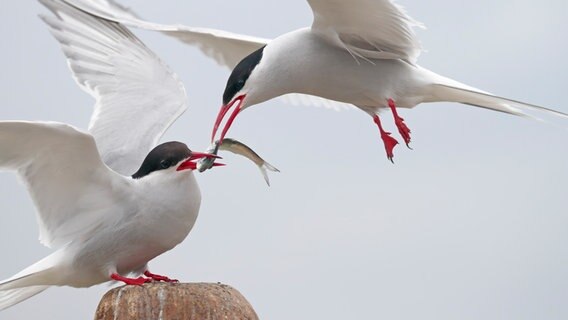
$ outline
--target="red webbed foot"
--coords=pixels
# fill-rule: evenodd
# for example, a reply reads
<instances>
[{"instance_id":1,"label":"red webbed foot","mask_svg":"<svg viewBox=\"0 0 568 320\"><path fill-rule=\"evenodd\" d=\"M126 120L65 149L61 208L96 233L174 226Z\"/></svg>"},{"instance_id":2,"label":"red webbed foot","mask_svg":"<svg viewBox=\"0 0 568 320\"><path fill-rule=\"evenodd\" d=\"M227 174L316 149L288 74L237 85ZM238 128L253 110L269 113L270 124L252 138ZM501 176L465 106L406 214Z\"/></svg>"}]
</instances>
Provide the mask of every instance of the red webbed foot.
<instances>
[{"instance_id":1,"label":"red webbed foot","mask_svg":"<svg viewBox=\"0 0 568 320\"><path fill-rule=\"evenodd\" d=\"M397 140L390 136L392 134L389 132L385 132L380 134L383 141L387 155L387 158L393 163L394 163L393 159L394 157L393 150L395 146L399 143Z\"/></svg>"},{"instance_id":2,"label":"red webbed foot","mask_svg":"<svg viewBox=\"0 0 568 320\"><path fill-rule=\"evenodd\" d=\"M404 118L398 118L395 122L396 125L400 134L404 140L407 147L411 149L409 145L411 141L411 137L410 134L411 132L404 122Z\"/></svg>"},{"instance_id":3,"label":"red webbed foot","mask_svg":"<svg viewBox=\"0 0 568 320\"><path fill-rule=\"evenodd\" d=\"M396 105L394 101L395 100L389 99L388 102L390 108L393 114L394 120L400 134L404 140L408 148L410 148L409 143L410 145L411 139L411 131L405 123L403 118L399 116L396 110Z\"/></svg>"},{"instance_id":4,"label":"red webbed foot","mask_svg":"<svg viewBox=\"0 0 568 320\"><path fill-rule=\"evenodd\" d=\"M380 119L378 115L375 115L373 119L379 128L380 134L384 144L387 156L387 157L390 161L394 163L393 159L394 157L393 151L395 146L399 143L398 142L395 138L392 137L390 132L386 132L383 128L381 124Z\"/></svg>"},{"instance_id":5,"label":"red webbed foot","mask_svg":"<svg viewBox=\"0 0 568 320\"><path fill-rule=\"evenodd\" d=\"M151 282L152 282L152 279L148 278L141 277L135 278L127 278L115 273L111 274L111 279L125 283L127 285L134 285L141 286L146 283Z\"/></svg>"},{"instance_id":6,"label":"red webbed foot","mask_svg":"<svg viewBox=\"0 0 568 320\"><path fill-rule=\"evenodd\" d=\"M156 274L154 274L148 271L145 271L144 274L145 276L150 278L156 281L161 281L171 283L175 283L180 282L176 279L171 279L168 277Z\"/></svg>"}]
</instances>

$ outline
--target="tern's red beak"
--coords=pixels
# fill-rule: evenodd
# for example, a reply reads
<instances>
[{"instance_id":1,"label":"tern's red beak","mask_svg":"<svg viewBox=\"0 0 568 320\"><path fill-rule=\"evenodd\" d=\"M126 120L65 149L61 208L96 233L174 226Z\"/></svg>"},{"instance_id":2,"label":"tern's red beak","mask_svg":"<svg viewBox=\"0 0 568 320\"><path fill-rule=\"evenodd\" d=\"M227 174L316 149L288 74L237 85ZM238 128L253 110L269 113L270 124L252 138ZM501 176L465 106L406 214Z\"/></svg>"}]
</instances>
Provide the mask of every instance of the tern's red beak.
<instances>
[{"instance_id":1,"label":"tern's red beak","mask_svg":"<svg viewBox=\"0 0 568 320\"><path fill-rule=\"evenodd\" d=\"M242 108L246 96L247 95L243 94L234 99L227 104L222 106L217 117L212 133L211 141L213 142L218 129L221 123L228 112L231 108L236 105L234 111L232 112L223 129L219 140L222 141L237 115L239 114Z\"/></svg>"},{"instance_id":2,"label":"tern's red beak","mask_svg":"<svg viewBox=\"0 0 568 320\"><path fill-rule=\"evenodd\" d=\"M188 170L195 170L197 167L197 163L193 162L195 160L206 158L222 159L222 158L216 155L207 153L196 152L192 152L192 153L191 157L182 163L178 166L177 171ZM221 166L225 164L223 164L216 164L213 166Z\"/></svg>"}]
</instances>

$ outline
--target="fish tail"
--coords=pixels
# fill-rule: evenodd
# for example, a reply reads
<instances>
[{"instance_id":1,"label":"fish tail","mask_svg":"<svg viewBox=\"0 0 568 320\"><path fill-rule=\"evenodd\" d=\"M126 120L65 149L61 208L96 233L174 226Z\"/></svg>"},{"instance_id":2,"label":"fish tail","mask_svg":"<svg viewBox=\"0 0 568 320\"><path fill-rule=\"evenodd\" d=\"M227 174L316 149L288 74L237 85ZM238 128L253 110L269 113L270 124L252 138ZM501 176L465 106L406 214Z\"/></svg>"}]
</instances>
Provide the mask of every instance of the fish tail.
<instances>
[{"instance_id":1,"label":"fish tail","mask_svg":"<svg viewBox=\"0 0 568 320\"><path fill-rule=\"evenodd\" d=\"M280 170L275 167L267 162L265 161L263 165L261 166L268 170L274 172L280 172Z\"/></svg>"},{"instance_id":2,"label":"fish tail","mask_svg":"<svg viewBox=\"0 0 568 320\"><path fill-rule=\"evenodd\" d=\"M264 162L259 168L268 186L270 186L270 183L268 173L267 171L278 172L280 172L280 170L275 167L267 162Z\"/></svg>"}]
</instances>

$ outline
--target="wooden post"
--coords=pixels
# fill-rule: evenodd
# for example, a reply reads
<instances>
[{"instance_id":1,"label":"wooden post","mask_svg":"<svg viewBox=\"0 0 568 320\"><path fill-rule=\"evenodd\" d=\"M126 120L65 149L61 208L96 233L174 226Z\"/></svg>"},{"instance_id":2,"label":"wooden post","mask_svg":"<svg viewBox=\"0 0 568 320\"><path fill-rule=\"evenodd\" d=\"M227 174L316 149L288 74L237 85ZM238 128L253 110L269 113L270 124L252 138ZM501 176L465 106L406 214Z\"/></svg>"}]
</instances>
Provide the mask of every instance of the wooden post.
<instances>
[{"instance_id":1,"label":"wooden post","mask_svg":"<svg viewBox=\"0 0 568 320\"><path fill-rule=\"evenodd\" d=\"M221 284L197 283L188 284L180 283L149 283L142 286L124 286L113 289L106 293L100 302L94 320L171 320L175 319L186 320L222 320L229 319L258 320L258 317L250 304L237 290L229 286Z\"/></svg>"}]
</instances>

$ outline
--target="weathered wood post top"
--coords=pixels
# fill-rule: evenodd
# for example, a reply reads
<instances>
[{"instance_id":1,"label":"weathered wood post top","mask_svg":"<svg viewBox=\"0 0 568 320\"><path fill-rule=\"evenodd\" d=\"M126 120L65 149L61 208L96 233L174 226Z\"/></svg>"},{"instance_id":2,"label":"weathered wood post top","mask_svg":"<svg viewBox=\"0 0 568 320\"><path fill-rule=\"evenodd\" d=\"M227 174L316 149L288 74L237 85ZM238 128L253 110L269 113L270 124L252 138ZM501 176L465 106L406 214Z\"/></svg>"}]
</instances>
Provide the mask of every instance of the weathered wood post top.
<instances>
[{"instance_id":1,"label":"weathered wood post top","mask_svg":"<svg viewBox=\"0 0 568 320\"><path fill-rule=\"evenodd\" d=\"M113 289L106 293L100 302L94 320L204 320L231 319L258 320L258 316L250 304L236 289L224 284L194 283L190 284L180 283L149 283L142 286L124 286Z\"/></svg>"}]
</instances>

